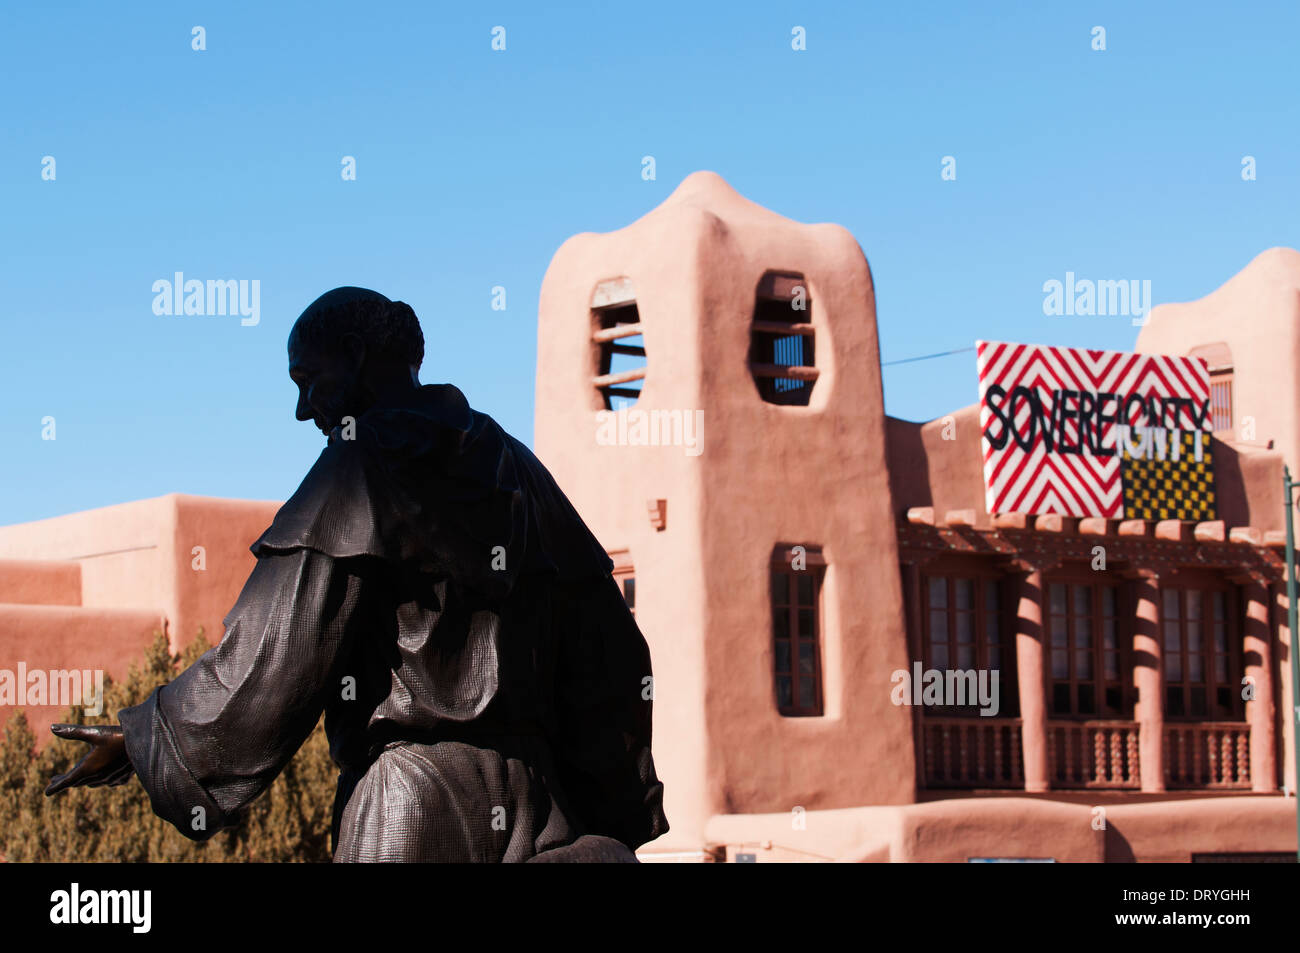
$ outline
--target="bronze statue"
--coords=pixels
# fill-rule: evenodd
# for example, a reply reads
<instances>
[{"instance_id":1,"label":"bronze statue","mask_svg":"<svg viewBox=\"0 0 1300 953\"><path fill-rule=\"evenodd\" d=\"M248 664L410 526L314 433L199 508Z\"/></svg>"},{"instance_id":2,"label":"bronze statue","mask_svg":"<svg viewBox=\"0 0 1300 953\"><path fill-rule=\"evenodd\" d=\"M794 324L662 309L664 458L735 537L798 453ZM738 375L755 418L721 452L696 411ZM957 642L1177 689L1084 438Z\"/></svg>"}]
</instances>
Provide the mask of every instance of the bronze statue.
<instances>
[{"instance_id":1,"label":"bronze statue","mask_svg":"<svg viewBox=\"0 0 1300 953\"><path fill-rule=\"evenodd\" d=\"M419 384L425 342L412 308L362 288L338 288L320 297L297 319L288 341L290 375L300 389L296 417L314 422L329 439L314 467L252 548L258 562L228 617L223 641L142 704L119 712L120 726L53 726L54 734L93 746L71 771L53 780L45 792L141 780L157 814L197 841L237 822L241 810L266 789L309 735L323 711L332 759L341 767L333 819L334 860L339 861L636 861L632 850L668 830L651 752L652 679L648 648L611 575L611 561L539 460L452 386Z\"/></svg>"}]
</instances>

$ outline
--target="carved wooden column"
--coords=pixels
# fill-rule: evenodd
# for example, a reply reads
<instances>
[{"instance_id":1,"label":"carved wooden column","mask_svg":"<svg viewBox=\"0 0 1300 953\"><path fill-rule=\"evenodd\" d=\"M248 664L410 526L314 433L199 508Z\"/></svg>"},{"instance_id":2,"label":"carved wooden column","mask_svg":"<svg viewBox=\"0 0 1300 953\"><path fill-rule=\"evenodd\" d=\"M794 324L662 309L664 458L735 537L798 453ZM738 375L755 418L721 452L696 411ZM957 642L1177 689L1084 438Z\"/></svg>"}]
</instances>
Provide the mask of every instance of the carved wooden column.
<instances>
[{"instance_id":1,"label":"carved wooden column","mask_svg":"<svg viewBox=\"0 0 1300 953\"><path fill-rule=\"evenodd\" d=\"M1018 574L1016 626L1016 653L1025 785L1026 792L1043 792L1049 790L1047 735L1047 714L1045 694L1044 657L1043 564L1018 558L1011 562L1011 569Z\"/></svg>"},{"instance_id":2,"label":"carved wooden column","mask_svg":"<svg viewBox=\"0 0 1300 953\"><path fill-rule=\"evenodd\" d=\"M1160 601L1159 569L1138 569L1135 574L1135 624L1133 640L1133 675L1136 692L1135 719L1138 723L1140 779L1142 792L1165 792L1163 658Z\"/></svg>"},{"instance_id":3,"label":"carved wooden column","mask_svg":"<svg viewBox=\"0 0 1300 953\"><path fill-rule=\"evenodd\" d=\"M1246 718L1250 727L1250 766L1252 789L1258 792L1275 792L1277 775L1275 740L1275 693L1272 675L1272 655L1271 596L1267 580L1260 574L1253 573L1240 580L1246 607L1243 637L1244 673L1253 683L1253 698L1246 703Z\"/></svg>"}]
</instances>

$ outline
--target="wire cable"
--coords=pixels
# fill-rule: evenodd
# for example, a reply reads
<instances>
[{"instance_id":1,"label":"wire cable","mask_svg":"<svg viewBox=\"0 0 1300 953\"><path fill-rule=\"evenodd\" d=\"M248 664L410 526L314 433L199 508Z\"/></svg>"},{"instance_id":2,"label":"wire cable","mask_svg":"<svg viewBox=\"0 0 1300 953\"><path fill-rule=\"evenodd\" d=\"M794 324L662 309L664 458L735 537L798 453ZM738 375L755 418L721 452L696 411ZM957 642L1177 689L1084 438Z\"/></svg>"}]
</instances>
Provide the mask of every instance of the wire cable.
<instances>
[{"instance_id":1,"label":"wire cable","mask_svg":"<svg viewBox=\"0 0 1300 953\"><path fill-rule=\"evenodd\" d=\"M974 345L962 348L909 358L890 361L882 362L881 366L883 367L920 361L932 359L956 354L970 352L975 350Z\"/></svg>"}]
</instances>

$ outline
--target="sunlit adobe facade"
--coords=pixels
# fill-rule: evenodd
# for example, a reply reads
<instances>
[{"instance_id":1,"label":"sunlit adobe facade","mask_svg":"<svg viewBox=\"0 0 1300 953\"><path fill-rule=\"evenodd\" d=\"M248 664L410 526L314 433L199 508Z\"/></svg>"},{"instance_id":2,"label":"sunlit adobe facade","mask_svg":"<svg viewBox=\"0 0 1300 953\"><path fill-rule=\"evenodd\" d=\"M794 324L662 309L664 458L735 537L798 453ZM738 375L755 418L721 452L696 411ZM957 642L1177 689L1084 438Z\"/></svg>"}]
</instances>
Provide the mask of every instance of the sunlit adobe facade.
<instances>
[{"instance_id":1,"label":"sunlit adobe facade","mask_svg":"<svg viewBox=\"0 0 1300 953\"><path fill-rule=\"evenodd\" d=\"M1049 857L1059 860L1145 860L1294 852L1295 808L1279 791L1290 770L1288 638L1281 590L1282 458L1300 445L1296 385L1300 253L1272 249L1203 303L1156 307L1135 349L1208 358L1215 390L1218 521L1194 524L986 513L977 406L924 424L884 416L871 270L854 239L838 226L797 224L745 200L713 173L695 173L651 213L615 233L576 235L559 249L542 284L536 410L536 449L632 582L638 619L652 649L656 680L656 753L673 831L643 852L644 858L958 860L985 857ZM893 673L920 667L999 670L999 709L895 705ZM693 445L672 412L701 418Z\"/></svg>"}]
</instances>

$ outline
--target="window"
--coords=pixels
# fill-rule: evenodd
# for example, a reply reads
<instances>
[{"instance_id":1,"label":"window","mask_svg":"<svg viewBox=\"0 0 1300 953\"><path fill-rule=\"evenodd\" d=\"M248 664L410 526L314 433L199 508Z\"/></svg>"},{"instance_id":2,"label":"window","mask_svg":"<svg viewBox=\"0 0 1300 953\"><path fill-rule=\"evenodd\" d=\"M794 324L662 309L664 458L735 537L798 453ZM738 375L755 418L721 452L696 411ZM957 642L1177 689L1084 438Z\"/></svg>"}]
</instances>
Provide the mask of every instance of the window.
<instances>
[{"instance_id":1,"label":"window","mask_svg":"<svg viewBox=\"0 0 1300 953\"><path fill-rule=\"evenodd\" d=\"M1125 688L1128 665L1128 640L1121 630L1119 608L1120 593L1114 585L1088 584L1061 581L1049 583L1048 627L1050 640L1050 699L1052 713L1057 716L1087 718L1128 718L1131 714L1130 696Z\"/></svg>"},{"instance_id":2,"label":"window","mask_svg":"<svg viewBox=\"0 0 1300 953\"><path fill-rule=\"evenodd\" d=\"M610 551L609 555L614 564L612 575L621 592L630 611L635 616L635 573L628 549Z\"/></svg>"},{"instance_id":3,"label":"window","mask_svg":"<svg viewBox=\"0 0 1300 953\"><path fill-rule=\"evenodd\" d=\"M763 401L776 404L807 406L818 375L815 360L815 340L814 327L810 320L811 304L803 276L798 274L769 272L760 280L752 322L749 367Z\"/></svg>"},{"instance_id":4,"label":"window","mask_svg":"<svg viewBox=\"0 0 1300 953\"><path fill-rule=\"evenodd\" d=\"M819 716L823 714L820 648L820 601L824 564L820 551L812 547L779 548L774 555L770 576L773 634L775 694L778 712L786 716ZM800 550L803 556L802 562L796 556Z\"/></svg>"},{"instance_id":5,"label":"window","mask_svg":"<svg viewBox=\"0 0 1300 953\"><path fill-rule=\"evenodd\" d=\"M1163 588L1161 611L1165 681L1165 714L1170 719L1238 720L1245 715L1240 700L1240 652L1234 648L1240 645L1231 622L1230 593L1218 588Z\"/></svg>"},{"instance_id":6,"label":"window","mask_svg":"<svg viewBox=\"0 0 1300 953\"><path fill-rule=\"evenodd\" d=\"M1194 347L1188 352L1189 356L1199 358L1206 363L1209 375L1210 389L1210 415L1213 431L1232 430L1233 424L1232 391L1233 361L1231 350L1225 342L1215 342Z\"/></svg>"},{"instance_id":7,"label":"window","mask_svg":"<svg viewBox=\"0 0 1300 953\"><path fill-rule=\"evenodd\" d=\"M639 397L647 371L647 363L641 324L631 280L622 276L599 283L593 293L591 306L593 321L592 341L595 348L596 374L593 383L600 394L605 409L616 410L633 405Z\"/></svg>"},{"instance_id":8,"label":"window","mask_svg":"<svg viewBox=\"0 0 1300 953\"><path fill-rule=\"evenodd\" d=\"M999 715L1006 716L1014 713L1018 693L1013 669L1014 655L1009 642L1011 631L1004 621L1000 580L990 576L935 575L923 577L923 594L926 610L923 614L922 635L922 657L924 670L998 671ZM928 706L925 711L940 714L965 716L976 714L981 706L977 704L941 708Z\"/></svg>"},{"instance_id":9,"label":"window","mask_svg":"<svg viewBox=\"0 0 1300 953\"><path fill-rule=\"evenodd\" d=\"M1230 368L1212 371L1210 377L1210 405L1213 431L1231 430L1233 426L1232 399L1232 369Z\"/></svg>"}]
</instances>

